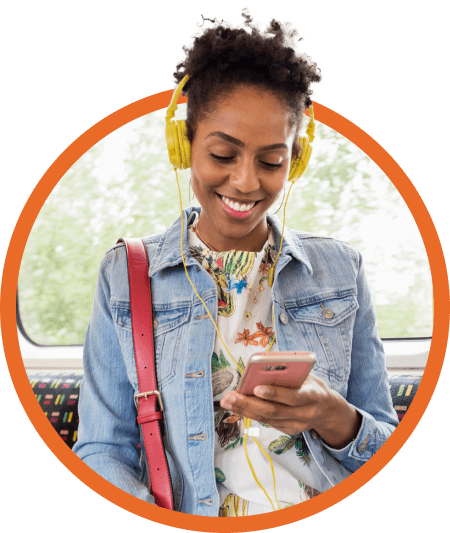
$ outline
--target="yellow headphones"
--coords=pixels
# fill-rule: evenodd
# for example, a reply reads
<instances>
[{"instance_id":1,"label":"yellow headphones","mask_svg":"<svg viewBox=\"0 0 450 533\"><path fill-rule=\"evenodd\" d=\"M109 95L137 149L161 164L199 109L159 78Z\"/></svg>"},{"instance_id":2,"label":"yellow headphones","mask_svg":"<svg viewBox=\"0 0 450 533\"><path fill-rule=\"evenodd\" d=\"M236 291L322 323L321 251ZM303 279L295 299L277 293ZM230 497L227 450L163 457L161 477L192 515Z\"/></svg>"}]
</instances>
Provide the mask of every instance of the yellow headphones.
<instances>
[{"instance_id":1,"label":"yellow headphones","mask_svg":"<svg viewBox=\"0 0 450 533\"><path fill-rule=\"evenodd\" d=\"M189 79L187 74L181 81L174 93L166 114L166 138L170 161L174 168L179 169L186 169L191 167L191 148L186 133L187 129L185 120L173 120L177 106L177 100L183 88ZM299 155L291 160L288 181L295 182L299 179L305 170L311 157L315 128L313 107L311 104L310 109L310 118L305 137L299 137L298 141L300 145Z\"/></svg>"}]
</instances>

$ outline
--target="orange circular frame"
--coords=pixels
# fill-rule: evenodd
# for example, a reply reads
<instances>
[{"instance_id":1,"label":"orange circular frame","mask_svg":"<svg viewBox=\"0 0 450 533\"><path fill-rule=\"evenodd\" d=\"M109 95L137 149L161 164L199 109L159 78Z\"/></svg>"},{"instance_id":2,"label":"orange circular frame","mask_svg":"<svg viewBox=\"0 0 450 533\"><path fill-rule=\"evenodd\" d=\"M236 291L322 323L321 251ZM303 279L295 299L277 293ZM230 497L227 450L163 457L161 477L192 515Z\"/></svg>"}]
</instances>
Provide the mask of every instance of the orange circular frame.
<instances>
[{"instance_id":1,"label":"orange circular frame","mask_svg":"<svg viewBox=\"0 0 450 533\"><path fill-rule=\"evenodd\" d=\"M391 180L409 207L423 238L431 267L434 297L434 327L429 360L414 400L400 424L389 439L371 459L341 483L313 499L280 511L255 516L234 518L232 522L222 517L204 517L169 511L149 504L124 492L108 482L83 463L69 448L55 431L36 400L25 371L18 340L16 321L16 290L23 251L35 220L42 206L57 183L73 164L89 149L106 136L122 126L144 115L168 106L173 91L166 91L145 98L118 110L102 120L85 132L60 155L44 175L31 194L16 224L6 256L1 290L2 294L1 308L3 341L10 374L22 405L34 426L50 449L71 472L92 489L115 504L139 516L173 527L198 531L216 531L221 532L262 530L287 524L306 518L330 507L356 491L374 476L392 459L409 437L421 418L435 389L443 363L447 344L449 326L448 319L450 313L448 277L442 248L432 220L420 196L404 172L382 147L367 134L348 120L324 106L314 102L315 115L317 120L336 130L364 151ZM186 98L180 98L180 103L187 102Z\"/></svg>"}]
</instances>

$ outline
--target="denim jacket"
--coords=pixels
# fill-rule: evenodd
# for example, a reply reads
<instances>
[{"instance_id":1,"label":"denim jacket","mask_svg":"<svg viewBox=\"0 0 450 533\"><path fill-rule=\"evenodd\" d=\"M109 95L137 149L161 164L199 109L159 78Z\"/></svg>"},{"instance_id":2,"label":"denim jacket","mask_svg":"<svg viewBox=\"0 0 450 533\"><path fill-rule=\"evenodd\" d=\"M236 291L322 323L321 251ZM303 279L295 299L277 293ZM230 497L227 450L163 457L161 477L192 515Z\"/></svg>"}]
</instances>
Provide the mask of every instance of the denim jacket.
<instances>
[{"instance_id":1,"label":"denim jacket","mask_svg":"<svg viewBox=\"0 0 450 533\"><path fill-rule=\"evenodd\" d=\"M313 372L357 408L362 416L362 424L355 440L339 451L328 447L314 430L303 433L312 459L317 462L323 475L314 487L323 492L343 480L373 456L391 434L398 422L391 400L382 344L378 336L375 313L360 254L348 244L332 238L285 229L281 253L276 267L272 293L274 308L274 327L279 350L313 351L318 357ZM164 407L164 443L173 487L175 511L207 516L218 516L218 497L214 468L214 419L211 362L216 332L210 319L204 319L205 310L188 281L182 264L180 244L182 222L180 217L167 231L144 239L149 260L154 318L154 340L158 382ZM73 450L92 469L119 488L143 500L154 503L149 487L146 453L138 454L138 443L144 449L142 434L136 420L134 397L139 391L133 348L126 252L122 243L107 251L101 262L92 312L84 346L84 376L80 395L78 440ZM185 260L190 277L213 317L217 320L218 303L215 283L211 277L188 252L186 226L195 207L183 211ZM279 248L282 227L278 219L269 215L269 219ZM322 305L334 313L331 318L324 317ZM195 435L207 435L205 440L195 440Z\"/></svg>"}]
</instances>

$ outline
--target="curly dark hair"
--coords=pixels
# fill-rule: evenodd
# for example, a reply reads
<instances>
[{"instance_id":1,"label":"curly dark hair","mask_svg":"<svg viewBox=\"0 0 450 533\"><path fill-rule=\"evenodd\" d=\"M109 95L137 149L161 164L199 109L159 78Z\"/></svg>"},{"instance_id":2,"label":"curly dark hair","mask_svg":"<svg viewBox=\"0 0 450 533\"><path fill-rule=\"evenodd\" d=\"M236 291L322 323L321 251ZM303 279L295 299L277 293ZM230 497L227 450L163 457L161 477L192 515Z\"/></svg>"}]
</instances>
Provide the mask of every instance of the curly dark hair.
<instances>
[{"instance_id":1,"label":"curly dark hair","mask_svg":"<svg viewBox=\"0 0 450 533\"><path fill-rule=\"evenodd\" d=\"M187 137L192 144L198 122L214 109L216 104L238 86L250 85L270 91L290 110L291 125L296 127L296 138L300 129L305 108L311 105L311 93L310 84L321 80L320 69L305 55L296 55L293 44L298 36L297 31L287 24L272 20L266 30L262 32L254 26L246 9L241 13L244 18L244 28L232 28L210 19L202 19L212 21L214 25L195 38L191 48L183 47L187 59L178 65L174 76L178 84L187 73L190 77L182 93L188 95L187 126ZM295 142L293 150L297 152Z\"/></svg>"}]
</instances>

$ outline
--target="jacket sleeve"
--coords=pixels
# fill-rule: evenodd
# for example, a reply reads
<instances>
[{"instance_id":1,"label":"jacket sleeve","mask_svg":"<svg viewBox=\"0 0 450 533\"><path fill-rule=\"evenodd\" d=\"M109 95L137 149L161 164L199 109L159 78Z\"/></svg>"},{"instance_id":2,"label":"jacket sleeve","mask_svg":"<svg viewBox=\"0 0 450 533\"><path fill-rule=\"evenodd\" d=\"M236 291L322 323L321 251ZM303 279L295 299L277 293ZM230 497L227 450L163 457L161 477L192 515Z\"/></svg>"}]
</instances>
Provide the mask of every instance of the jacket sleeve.
<instances>
[{"instance_id":1,"label":"jacket sleeve","mask_svg":"<svg viewBox=\"0 0 450 533\"><path fill-rule=\"evenodd\" d=\"M140 467L138 454L136 448L140 439L140 431L136 421L136 412L134 402L134 390L129 380L120 345L110 308L110 273L112 252L105 254L101 262L95 293L94 304L85 340L83 354L84 376L80 391L78 439L73 450L88 466L105 479L126 492L149 503L156 503L144 481L144 473Z\"/></svg>"},{"instance_id":2,"label":"jacket sleeve","mask_svg":"<svg viewBox=\"0 0 450 533\"><path fill-rule=\"evenodd\" d=\"M356 267L357 295L359 307L356 313L352 342L351 365L347 396L347 401L358 409L362 417L362 423L356 439L342 449L336 450L323 443L324 447L349 470L353 472L374 455L386 441L398 424L398 418L393 406L390 391L383 346L378 334L374 305L372 301L361 255L351 248Z\"/></svg>"}]
</instances>

